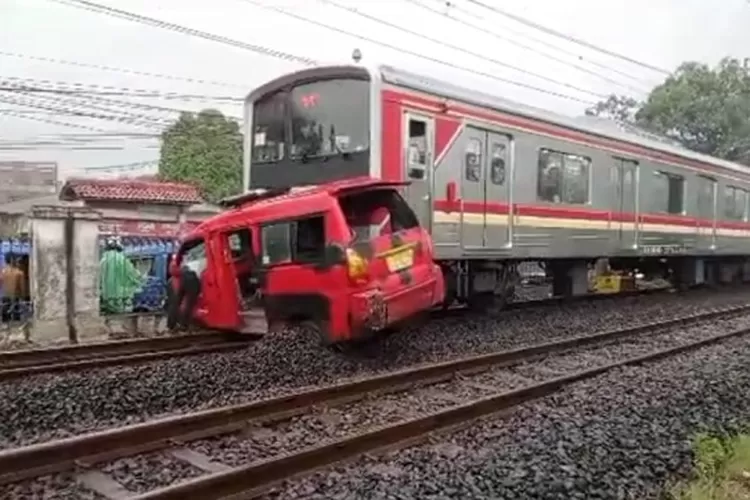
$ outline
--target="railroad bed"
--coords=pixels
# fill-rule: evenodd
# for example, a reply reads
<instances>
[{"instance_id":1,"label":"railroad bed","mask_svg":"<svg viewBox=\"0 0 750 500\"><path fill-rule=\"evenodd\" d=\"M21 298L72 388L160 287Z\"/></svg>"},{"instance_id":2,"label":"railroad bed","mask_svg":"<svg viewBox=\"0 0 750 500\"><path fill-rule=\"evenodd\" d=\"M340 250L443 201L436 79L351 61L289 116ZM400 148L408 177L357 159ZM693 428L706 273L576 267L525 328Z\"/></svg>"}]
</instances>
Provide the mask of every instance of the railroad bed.
<instances>
[{"instance_id":1,"label":"railroad bed","mask_svg":"<svg viewBox=\"0 0 750 500\"><path fill-rule=\"evenodd\" d=\"M307 474L320 467L368 453L411 444L433 432L444 430L558 391L570 385L593 378L623 366L636 366L750 333L750 305L721 308L677 318L554 341L528 347L428 365L242 405L201 412L0 452L0 482L28 480L5 488L2 498L27 498L50 488L76 492L77 498L126 498L136 494L145 499L222 498L232 494L256 496L268 491L295 474ZM54 472L59 474L39 481L29 478ZM193 477L190 481L171 486L174 481Z\"/></svg>"},{"instance_id":2,"label":"railroad bed","mask_svg":"<svg viewBox=\"0 0 750 500\"><path fill-rule=\"evenodd\" d=\"M16 379L33 375L77 371L98 368L141 363L183 356L234 351L246 347L248 342L261 339L263 336L239 335L232 335L215 332L198 333L198 334L101 342L61 347L0 351L0 381ZM565 302L595 300L611 300L617 297L610 295L593 294L579 296L569 299L558 297L528 300L514 303L507 306L507 310L519 310L559 305ZM617 298L666 292L669 288L649 288L640 290L618 294ZM436 312L435 317L464 313L463 309L459 308L454 310Z\"/></svg>"},{"instance_id":3,"label":"railroad bed","mask_svg":"<svg viewBox=\"0 0 750 500\"><path fill-rule=\"evenodd\" d=\"M380 340L365 352L342 355L322 350L314 337L304 330L289 330L249 344L247 348L233 352L187 356L129 365L33 376L0 382L0 448L26 445L203 409L248 402L298 391L302 388L337 383L348 379L386 373L426 363L433 363L576 336L588 333L698 313L719 305L743 305L750 302L747 287L716 291L694 291L684 294L664 294L579 302L561 306L509 311L499 315L458 314L432 321L428 325L410 328Z\"/></svg>"},{"instance_id":4,"label":"railroad bed","mask_svg":"<svg viewBox=\"0 0 750 500\"><path fill-rule=\"evenodd\" d=\"M0 381L47 373L53 373L139 363L176 357L210 353L227 352L244 348L249 341L257 339L257 337L227 336L217 333L200 333L189 335L101 342L70 346L0 352Z\"/></svg>"}]
</instances>

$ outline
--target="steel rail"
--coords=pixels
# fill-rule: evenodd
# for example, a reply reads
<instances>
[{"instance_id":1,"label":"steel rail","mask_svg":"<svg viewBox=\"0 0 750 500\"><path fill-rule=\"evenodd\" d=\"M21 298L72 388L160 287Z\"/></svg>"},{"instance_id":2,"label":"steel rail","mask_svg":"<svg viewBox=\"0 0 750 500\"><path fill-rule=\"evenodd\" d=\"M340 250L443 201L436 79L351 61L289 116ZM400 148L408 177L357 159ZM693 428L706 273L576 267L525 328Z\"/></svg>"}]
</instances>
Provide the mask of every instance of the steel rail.
<instances>
[{"instance_id":1,"label":"steel rail","mask_svg":"<svg viewBox=\"0 0 750 500\"><path fill-rule=\"evenodd\" d=\"M735 337L750 333L750 327L737 330L675 347L659 350L643 355L558 377L518 389L479 399L430 414L316 446L309 447L303 450L233 468L227 471L210 474L135 496L136 500L179 500L187 498L198 498L209 500L247 499L259 496L285 481L306 475L325 467L370 453L399 448L416 444L430 434L447 430L560 391L574 383L593 378L618 368L642 364L700 348Z\"/></svg>"},{"instance_id":2,"label":"steel rail","mask_svg":"<svg viewBox=\"0 0 750 500\"><path fill-rule=\"evenodd\" d=\"M108 366L129 364L166 358L212 352L235 350L246 346L254 337L243 338L236 336L230 337L217 333L202 333L200 334L101 342L71 346L0 352L0 381L43 373L52 373Z\"/></svg>"},{"instance_id":3,"label":"steel rail","mask_svg":"<svg viewBox=\"0 0 750 500\"><path fill-rule=\"evenodd\" d=\"M42 475L80 467L90 467L96 463L170 447L193 440L230 433L242 429L250 422L266 422L287 418L304 413L314 406L324 404L331 406L361 399L371 393L395 392L419 383L436 383L450 379L457 374L513 365L582 347L605 344L624 337L639 335L649 331L713 319L722 316L750 312L750 305L717 308L706 312L643 325L543 343L515 349L469 357L397 371L371 377L253 402L158 419L138 424L94 432L77 436L0 451L0 485Z\"/></svg>"},{"instance_id":4,"label":"steel rail","mask_svg":"<svg viewBox=\"0 0 750 500\"><path fill-rule=\"evenodd\" d=\"M14 351L0 351L0 382L45 373L56 373L112 366L132 364L176 357L236 350L243 348L249 340L258 340L261 336L230 336L217 333L200 333L188 335L100 342L70 346L18 350ZM506 310L515 310L558 305L572 301L595 300L663 292L668 289L662 288L647 289L623 292L616 294L587 294L568 298L560 297L552 297L511 303L507 305ZM464 314L465 308L460 307L444 311L434 311L436 317Z\"/></svg>"}]
</instances>

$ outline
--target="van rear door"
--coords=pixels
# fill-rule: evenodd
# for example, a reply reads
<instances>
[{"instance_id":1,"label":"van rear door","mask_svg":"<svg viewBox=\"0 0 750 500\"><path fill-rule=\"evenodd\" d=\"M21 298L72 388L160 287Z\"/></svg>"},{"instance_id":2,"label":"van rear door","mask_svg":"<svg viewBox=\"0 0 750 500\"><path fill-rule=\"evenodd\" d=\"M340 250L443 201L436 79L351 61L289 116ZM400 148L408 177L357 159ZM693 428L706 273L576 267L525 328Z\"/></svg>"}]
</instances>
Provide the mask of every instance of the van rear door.
<instances>
[{"instance_id":1,"label":"van rear door","mask_svg":"<svg viewBox=\"0 0 750 500\"><path fill-rule=\"evenodd\" d=\"M431 307L435 302L435 270L430 239L407 204L395 188L379 188L347 193L339 198L339 203L352 233L351 249L366 261L366 269L359 284L364 288L376 286L382 290L387 308L388 324Z\"/></svg>"}]
</instances>

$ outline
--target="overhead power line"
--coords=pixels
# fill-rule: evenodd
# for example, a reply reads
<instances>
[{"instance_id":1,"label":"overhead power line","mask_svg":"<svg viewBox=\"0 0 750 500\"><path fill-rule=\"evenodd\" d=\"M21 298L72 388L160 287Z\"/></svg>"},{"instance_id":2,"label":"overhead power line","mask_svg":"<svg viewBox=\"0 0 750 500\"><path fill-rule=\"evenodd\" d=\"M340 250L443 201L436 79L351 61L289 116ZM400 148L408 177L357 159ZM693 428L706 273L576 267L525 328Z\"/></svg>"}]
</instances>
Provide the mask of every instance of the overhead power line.
<instances>
[{"instance_id":1,"label":"overhead power line","mask_svg":"<svg viewBox=\"0 0 750 500\"><path fill-rule=\"evenodd\" d=\"M318 0L320 1L377 23L400 31L404 33L424 39L431 42L472 56L515 71L558 85L586 94L603 99L608 95L598 93L572 84L554 79L549 76L525 69L515 65L481 54L457 45L409 29L371 15L352 7L342 5L332 0Z\"/></svg>"},{"instance_id":2,"label":"overhead power line","mask_svg":"<svg viewBox=\"0 0 750 500\"><path fill-rule=\"evenodd\" d=\"M150 89L136 89L128 87L117 87L86 83L7 76L0 76L0 90L23 90L29 92L81 95L126 96L149 98L157 98L167 100L196 100L237 103L243 103L245 98L238 96L220 96L200 94L183 94Z\"/></svg>"},{"instance_id":3,"label":"overhead power line","mask_svg":"<svg viewBox=\"0 0 750 500\"><path fill-rule=\"evenodd\" d=\"M582 55L566 48L566 47L519 31L513 30L503 27L503 30L522 38L525 38L533 42L561 53L566 54L578 60L586 62L601 69L607 70L612 72L637 83L644 83L639 78L629 73L610 66L590 58L586 58ZM443 0L434 0L435 2L443 4L447 3L451 10L460 12L478 21L486 21L486 17L480 15ZM453 19L457 19L447 12L445 15ZM412 2L415 0L407 0Z\"/></svg>"},{"instance_id":4,"label":"overhead power line","mask_svg":"<svg viewBox=\"0 0 750 500\"><path fill-rule=\"evenodd\" d=\"M372 38L302 16L285 10L275 6L263 4L254 0L241 0L247 3L266 10L270 10L286 16L342 34L355 38L422 59L430 61L444 66L474 74L488 78L518 87L546 94L564 99L579 102L588 105L593 105L594 102L569 95L564 93L542 88L519 81L506 78L491 73L485 72L445 61L431 56L424 55L418 52L407 49L407 48Z\"/></svg>"},{"instance_id":5,"label":"overhead power line","mask_svg":"<svg viewBox=\"0 0 750 500\"><path fill-rule=\"evenodd\" d=\"M466 0L470 3L496 13L524 25L545 33L565 40L598 52L636 65L666 75L670 75L671 71L607 49L573 36L555 30L501 9L478 0Z\"/></svg>"},{"instance_id":6,"label":"overhead power line","mask_svg":"<svg viewBox=\"0 0 750 500\"><path fill-rule=\"evenodd\" d=\"M0 56L17 58L27 60L39 61L70 66L86 68L119 73L165 79L173 81L182 81L197 84L239 88L246 89L247 86L241 84L194 78L143 71L82 62L38 56L16 53L14 52L0 51Z\"/></svg>"},{"instance_id":7,"label":"overhead power line","mask_svg":"<svg viewBox=\"0 0 750 500\"><path fill-rule=\"evenodd\" d=\"M161 130L166 124L157 125L146 118L137 118L101 113L91 113L68 108L64 111L70 111L74 116L100 120L113 121L129 124L135 126ZM30 107L36 109L42 109L52 111L60 111L60 108L51 106L47 103L26 99L11 99L6 96L0 96L0 102L7 104L18 105L26 107Z\"/></svg>"},{"instance_id":8,"label":"overhead power line","mask_svg":"<svg viewBox=\"0 0 750 500\"><path fill-rule=\"evenodd\" d=\"M159 113L168 113L172 114L187 113L191 113L195 114L200 112L200 110L192 110L161 106L101 97L88 95L76 95L64 94L70 98L67 102L98 103L102 103L118 107L122 107L149 111ZM27 90L23 87L16 88L10 90L0 87L0 90L28 95L36 93ZM228 119L242 122L243 118L225 113L221 113ZM49 99L48 95L44 95L42 99ZM63 99L57 99L61 102L65 102ZM0 85L2 82L2 77L0 77Z\"/></svg>"},{"instance_id":9,"label":"overhead power line","mask_svg":"<svg viewBox=\"0 0 750 500\"><path fill-rule=\"evenodd\" d=\"M614 79L608 76L579 64L540 50L528 44L519 41L510 36L505 36L478 25L457 17L447 12L441 12L421 3L419 0L404 0L407 2L435 15L439 15L458 23L471 29L484 33L497 39L535 53L550 60L572 67L582 72L601 79L607 82L627 89L639 93L648 91ZM588 63L621 75L630 79L637 80L633 76L594 61L586 61ZM577 59L582 59L582 57L576 54L536 39L530 38L532 40L564 53L571 55ZM465 14L477 18L481 18L468 11L462 10L455 6L453 8ZM518 36L522 36L521 33L503 28L503 31Z\"/></svg>"},{"instance_id":10,"label":"overhead power line","mask_svg":"<svg viewBox=\"0 0 750 500\"><path fill-rule=\"evenodd\" d=\"M310 66L318 65L318 62L310 58L304 57L258 45L236 40L226 37L149 17L84 0L48 0L53 2L138 23L200 38L249 51L262 55Z\"/></svg>"}]
</instances>

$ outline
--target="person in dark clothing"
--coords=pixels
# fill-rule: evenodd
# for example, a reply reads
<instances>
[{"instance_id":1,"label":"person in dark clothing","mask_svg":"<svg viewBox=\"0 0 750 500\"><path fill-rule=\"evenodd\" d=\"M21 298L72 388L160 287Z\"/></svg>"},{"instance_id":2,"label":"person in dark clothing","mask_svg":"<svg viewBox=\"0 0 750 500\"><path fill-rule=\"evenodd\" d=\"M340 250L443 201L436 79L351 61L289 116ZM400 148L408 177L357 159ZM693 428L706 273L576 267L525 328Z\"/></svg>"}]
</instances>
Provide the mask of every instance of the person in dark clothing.
<instances>
[{"instance_id":1,"label":"person in dark clothing","mask_svg":"<svg viewBox=\"0 0 750 500\"><path fill-rule=\"evenodd\" d=\"M193 321L194 312L201 290L201 282L200 277L205 267L205 255L186 255L179 271L179 284L176 288L172 279L168 285L167 310L167 327L171 330L178 329L187 329Z\"/></svg>"}]
</instances>

